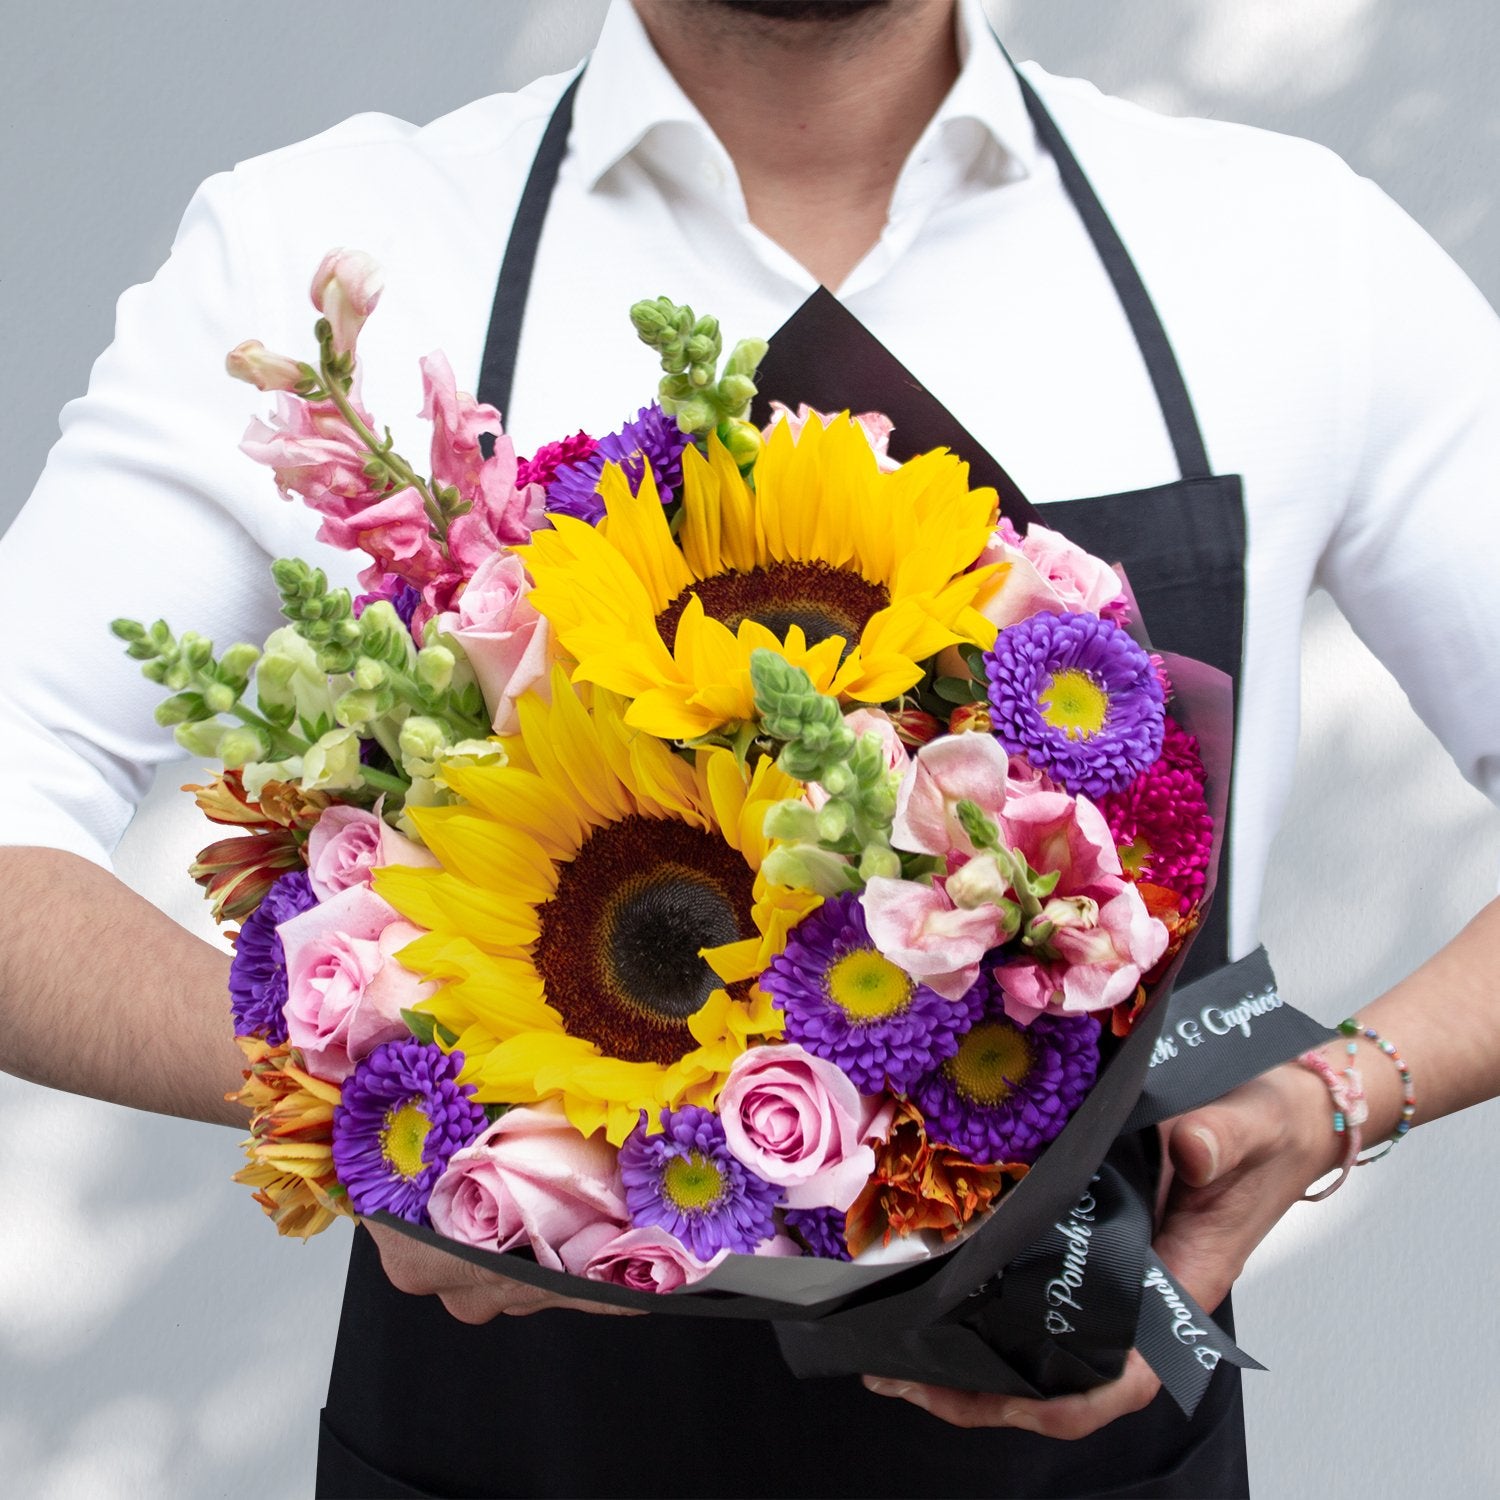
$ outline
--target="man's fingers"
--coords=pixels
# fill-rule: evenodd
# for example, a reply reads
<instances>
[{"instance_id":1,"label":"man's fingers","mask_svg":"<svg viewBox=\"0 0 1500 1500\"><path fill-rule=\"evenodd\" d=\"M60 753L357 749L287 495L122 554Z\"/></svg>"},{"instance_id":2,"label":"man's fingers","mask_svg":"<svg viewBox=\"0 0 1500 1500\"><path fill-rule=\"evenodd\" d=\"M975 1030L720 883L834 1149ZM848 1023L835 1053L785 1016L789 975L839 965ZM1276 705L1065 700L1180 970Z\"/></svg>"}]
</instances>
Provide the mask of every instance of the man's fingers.
<instances>
[{"instance_id":1,"label":"man's fingers","mask_svg":"<svg viewBox=\"0 0 1500 1500\"><path fill-rule=\"evenodd\" d=\"M1147 1406L1159 1390L1159 1380L1139 1354L1132 1349L1120 1379L1080 1395L1043 1400L969 1392L865 1376L865 1386L877 1394L899 1397L952 1425L963 1427L1014 1427L1061 1440L1075 1440L1089 1435L1117 1418Z\"/></svg>"}]
</instances>

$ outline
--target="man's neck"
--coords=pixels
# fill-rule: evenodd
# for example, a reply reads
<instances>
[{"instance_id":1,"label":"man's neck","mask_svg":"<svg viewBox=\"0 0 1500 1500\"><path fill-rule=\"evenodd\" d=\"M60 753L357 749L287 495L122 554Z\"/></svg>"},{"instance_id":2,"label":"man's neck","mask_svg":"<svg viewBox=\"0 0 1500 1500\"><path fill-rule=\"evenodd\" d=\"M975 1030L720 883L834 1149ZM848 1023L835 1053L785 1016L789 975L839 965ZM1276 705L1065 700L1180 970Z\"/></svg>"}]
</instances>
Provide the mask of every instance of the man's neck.
<instances>
[{"instance_id":1,"label":"man's neck","mask_svg":"<svg viewBox=\"0 0 1500 1500\"><path fill-rule=\"evenodd\" d=\"M954 0L890 0L838 21L772 19L713 0L635 0L636 8L657 52L734 160L751 220L824 283L835 289L875 243L884 226L900 168L959 73Z\"/></svg>"}]
</instances>

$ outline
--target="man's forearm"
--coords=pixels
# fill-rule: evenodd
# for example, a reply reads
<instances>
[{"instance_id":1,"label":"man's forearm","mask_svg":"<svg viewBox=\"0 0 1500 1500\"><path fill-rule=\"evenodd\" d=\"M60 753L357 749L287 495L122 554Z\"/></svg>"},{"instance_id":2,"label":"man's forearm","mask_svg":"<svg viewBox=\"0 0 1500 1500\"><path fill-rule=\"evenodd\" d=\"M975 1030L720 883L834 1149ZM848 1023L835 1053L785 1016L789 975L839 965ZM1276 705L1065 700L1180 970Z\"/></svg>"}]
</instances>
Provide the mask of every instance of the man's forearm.
<instances>
[{"instance_id":1,"label":"man's forearm","mask_svg":"<svg viewBox=\"0 0 1500 1500\"><path fill-rule=\"evenodd\" d=\"M1394 1042L1412 1071L1417 1099L1416 1123L1447 1115L1500 1094L1500 902L1498 898L1482 909L1456 937L1407 978L1358 1012L1360 1020ZM1371 1144L1393 1129L1400 1117L1402 1098L1398 1072L1367 1040L1359 1039L1357 1062L1369 1093L1371 1118L1364 1137ZM1343 1039L1322 1049L1336 1069L1348 1064Z\"/></svg>"},{"instance_id":2,"label":"man's forearm","mask_svg":"<svg viewBox=\"0 0 1500 1500\"><path fill-rule=\"evenodd\" d=\"M107 872L75 855L51 849L0 847L0 1069L46 1085L139 1108L219 1123L244 1125L246 1113L223 1097L241 1083L241 1057L232 1040L226 997L228 956L190 934Z\"/></svg>"}]
</instances>

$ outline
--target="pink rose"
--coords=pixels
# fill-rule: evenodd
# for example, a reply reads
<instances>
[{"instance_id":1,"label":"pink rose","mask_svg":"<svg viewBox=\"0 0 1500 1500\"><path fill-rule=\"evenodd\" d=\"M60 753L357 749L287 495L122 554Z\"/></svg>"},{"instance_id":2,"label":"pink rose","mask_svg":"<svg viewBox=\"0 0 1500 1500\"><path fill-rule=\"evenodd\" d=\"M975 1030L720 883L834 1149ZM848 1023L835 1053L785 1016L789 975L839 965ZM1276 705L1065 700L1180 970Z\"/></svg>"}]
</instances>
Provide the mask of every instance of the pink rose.
<instances>
[{"instance_id":1,"label":"pink rose","mask_svg":"<svg viewBox=\"0 0 1500 1500\"><path fill-rule=\"evenodd\" d=\"M588 1278L651 1293L669 1293L699 1280L719 1262L727 1252L721 1252L709 1263L700 1262L674 1237L656 1226L614 1231L592 1248L581 1268L581 1274Z\"/></svg>"},{"instance_id":2,"label":"pink rose","mask_svg":"<svg viewBox=\"0 0 1500 1500\"><path fill-rule=\"evenodd\" d=\"M1109 565L1047 527L1033 523L1022 538L1008 520L1002 519L977 565L982 566L1004 562L1010 565L1000 584L978 603L983 615L1002 628L1041 612L1059 613L1080 612L1099 614L1122 596L1121 580Z\"/></svg>"},{"instance_id":3,"label":"pink rose","mask_svg":"<svg viewBox=\"0 0 1500 1500\"><path fill-rule=\"evenodd\" d=\"M603 1240L615 1236L628 1220L618 1176L617 1154L600 1133L583 1139L555 1104L511 1108L470 1145L454 1155L436 1185L428 1208L435 1228L450 1239L500 1252L519 1247L530 1247L540 1264L582 1275Z\"/></svg>"},{"instance_id":4,"label":"pink rose","mask_svg":"<svg viewBox=\"0 0 1500 1500\"><path fill-rule=\"evenodd\" d=\"M287 959L288 991L285 1013L289 1039L304 1055L310 1073L329 1081L342 1081L368 1052L382 1043L409 1034L400 1014L431 994L435 987L403 967L393 955L423 934L421 930L405 920L365 885L355 884L277 927Z\"/></svg>"},{"instance_id":5,"label":"pink rose","mask_svg":"<svg viewBox=\"0 0 1500 1500\"><path fill-rule=\"evenodd\" d=\"M338 248L329 251L318 266L311 283L310 294L314 306L331 323L333 348L338 354L353 351L364 323L376 307L383 289L383 278L378 264L366 252Z\"/></svg>"},{"instance_id":6,"label":"pink rose","mask_svg":"<svg viewBox=\"0 0 1500 1500\"><path fill-rule=\"evenodd\" d=\"M547 622L532 606L526 596L528 583L521 560L512 553L495 553L482 563L459 597L457 610L440 616L439 627L457 639L473 669L497 734L511 734L519 727L514 704L523 694L534 689L546 693L550 664L550 631Z\"/></svg>"},{"instance_id":7,"label":"pink rose","mask_svg":"<svg viewBox=\"0 0 1500 1500\"><path fill-rule=\"evenodd\" d=\"M1163 923L1149 915L1136 886L1120 880L1116 891L1097 906L1097 921L1058 928L1050 943L1056 959L1022 959L998 966L994 972L1002 991L1006 1013L1019 1024L1026 1025L1039 1012L1076 1013L1106 1009L1131 999L1143 975L1163 956L1169 936Z\"/></svg>"},{"instance_id":8,"label":"pink rose","mask_svg":"<svg viewBox=\"0 0 1500 1500\"><path fill-rule=\"evenodd\" d=\"M890 472L900 468L900 462L889 455L888 446L894 426L890 418L879 412L869 412L861 414L846 414L860 429L875 455L879 469L884 472ZM841 414L826 413L814 409L802 402L794 413L782 402L773 400L771 404L772 418L763 430L763 437L768 441L777 423L784 423L790 430L795 441L809 420L816 419L827 429Z\"/></svg>"},{"instance_id":9,"label":"pink rose","mask_svg":"<svg viewBox=\"0 0 1500 1500\"><path fill-rule=\"evenodd\" d=\"M989 734L969 733L938 738L920 748L900 786L891 839L896 847L943 857L955 852L972 856L974 847L958 821L957 808L960 801L971 800L994 819L998 817L1005 805L1010 764L1006 751Z\"/></svg>"},{"instance_id":10,"label":"pink rose","mask_svg":"<svg viewBox=\"0 0 1500 1500\"><path fill-rule=\"evenodd\" d=\"M870 1178L875 1166L873 1150L862 1142L862 1127L867 1111L853 1082L834 1063L814 1056L795 1044L757 1046L741 1054L731 1067L716 1104L730 1151L759 1178L783 1187L786 1205L793 1208L831 1207L846 1211Z\"/></svg>"},{"instance_id":11,"label":"pink rose","mask_svg":"<svg viewBox=\"0 0 1500 1500\"><path fill-rule=\"evenodd\" d=\"M939 882L934 885L876 876L868 881L861 900L869 933L881 953L910 976L949 999L962 998L978 976L983 956L1005 938L1001 910L991 905L968 910L957 907Z\"/></svg>"},{"instance_id":12,"label":"pink rose","mask_svg":"<svg viewBox=\"0 0 1500 1500\"><path fill-rule=\"evenodd\" d=\"M449 554L464 573L472 574L501 547L524 543L542 518L545 492L540 485L517 485L517 460L512 440L503 432L499 410L458 391L452 368L443 353L434 352L421 361L424 401L421 415L433 422L431 457L433 478L438 484L455 488L471 509L453 522L448 531ZM480 439L487 433L493 441L490 457L485 459Z\"/></svg>"},{"instance_id":13,"label":"pink rose","mask_svg":"<svg viewBox=\"0 0 1500 1500\"><path fill-rule=\"evenodd\" d=\"M339 892L359 883L369 885L374 868L387 865L434 866L438 863L428 851L390 827L377 812L341 804L325 809L309 836L307 849L309 881L320 902L326 902Z\"/></svg>"}]
</instances>

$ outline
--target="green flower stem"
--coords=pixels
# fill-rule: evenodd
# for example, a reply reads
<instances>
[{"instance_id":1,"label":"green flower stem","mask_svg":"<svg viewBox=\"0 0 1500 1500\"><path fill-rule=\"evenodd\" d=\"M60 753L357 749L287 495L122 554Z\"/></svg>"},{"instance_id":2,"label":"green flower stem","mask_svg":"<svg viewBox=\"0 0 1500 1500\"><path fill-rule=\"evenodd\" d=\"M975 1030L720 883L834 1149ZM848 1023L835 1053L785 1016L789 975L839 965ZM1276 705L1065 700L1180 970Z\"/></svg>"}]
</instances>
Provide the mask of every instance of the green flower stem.
<instances>
[{"instance_id":1,"label":"green flower stem","mask_svg":"<svg viewBox=\"0 0 1500 1500\"><path fill-rule=\"evenodd\" d=\"M261 730L267 734L271 750L270 759L283 759L289 754L303 754L311 749L311 742L275 725L242 703L237 703L230 712L243 723Z\"/></svg>"},{"instance_id":2,"label":"green flower stem","mask_svg":"<svg viewBox=\"0 0 1500 1500\"><path fill-rule=\"evenodd\" d=\"M360 772L363 781L370 786L405 797L410 785L406 779L395 774L362 765Z\"/></svg>"},{"instance_id":3,"label":"green flower stem","mask_svg":"<svg viewBox=\"0 0 1500 1500\"><path fill-rule=\"evenodd\" d=\"M432 525L435 536L446 545L448 520L426 483L397 452L384 448L355 410L343 388L342 381L329 370L325 355L320 364L320 370L328 394L346 421L369 451L406 483L391 492L397 494L402 487L415 488L422 497L425 511Z\"/></svg>"},{"instance_id":4,"label":"green flower stem","mask_svg":"<svg viewBox=\"0 0 1500 1500\"><path fill-rule=\"evenodd\" d=\"M490 731L490 725L482 720L466 718L442 707L434 707L432 697L412 678L399 668L382 663L387 683L400 698L424 714L439 719L451 730L455 739L486 738Z\"/></svg>"}]
</instances>

